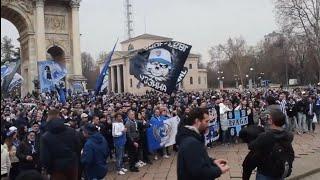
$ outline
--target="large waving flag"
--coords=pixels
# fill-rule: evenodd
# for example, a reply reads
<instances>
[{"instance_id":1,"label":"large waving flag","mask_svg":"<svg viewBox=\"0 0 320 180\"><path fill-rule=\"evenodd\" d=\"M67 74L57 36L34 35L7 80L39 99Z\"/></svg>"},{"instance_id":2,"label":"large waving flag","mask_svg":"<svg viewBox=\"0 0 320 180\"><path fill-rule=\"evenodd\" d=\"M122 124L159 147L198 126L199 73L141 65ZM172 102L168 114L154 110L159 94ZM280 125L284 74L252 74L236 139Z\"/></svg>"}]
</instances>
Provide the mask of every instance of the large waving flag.
<instances>
[{"instance_id":1,"label":"large waving flag","mask_svg":"<svg viewBox=\"0 0 320 180\"><path fill-rule=\"evenodd\" d=\"M177 84L181 82L188 72L184 65L192 46L180 42L174 41L168 41L164 42L157 42L151 45L145 49L138 52L135 56L131 58L130 63L130 74L135 76L141 83L154 89L165 93L170 94L177 88Z\"/></svg>"},{"instance_id":2,"label":"large waving flag","mask_svg":"<svg viewBox=\"0 0 320 180\"><path fill-rule=\"evenodd\" d=\"M12 81L15 75L21 64L21 61L19 60L16 62L8 64L10 65L5 65L1 67L1 90L5 95L9 92L9 88Z\"/></svg>"},{"instance_id":3,"label":"large waving flag","mask_svg":"<svg viewBox=\"0 0 320 180\"><path fill-rule=\"evenodd\" d=\"M8 91L12 91L14 87L21 85L24 79L23 78L20 74L16 73L15 74L10 84L9 83Z\"/></svg>"},{"instance_id":4,"label":"large waving flag","mask_svg":"<svg viewBox=\"0 0 320 180\"><path fill-rule=\"evenodd\" d=\"M178 116L177 116L161 121L150 121L150 125L151 127L147 129L147 133L148 147L150 152L153 152L158 149L162 147L166 147L175 144L175 138L177 133L178 125L180 120Z\"/></svg>"},{"instance_id":5,"label":"large waving flag","mask_svg":"<svg viewBox=\"0 0 320 180\"><path fill-rule=\"evenodd\" d=\"M65 77L67 73L67 72L66 68L55 61L53 60L48 60L46 61L39 61L38 64L39 77L41 92L45 92L53 90L55 90L55 85L60 83L58 82Z\"/></svg>"},{"instance_id":6,"label":"large waving flag","mask_svg":"<svg viewBox=\"0 0 320 180\"><path fill-rule=\"evenodd\" d=\"M108 90L109 78L109 67L116 45L118 41L119 40L117 40L111 52L109 53L104 62L105 63L103 68L96 82L95 93L97 94L107 88Z\"/></svg>"}]
</instances>

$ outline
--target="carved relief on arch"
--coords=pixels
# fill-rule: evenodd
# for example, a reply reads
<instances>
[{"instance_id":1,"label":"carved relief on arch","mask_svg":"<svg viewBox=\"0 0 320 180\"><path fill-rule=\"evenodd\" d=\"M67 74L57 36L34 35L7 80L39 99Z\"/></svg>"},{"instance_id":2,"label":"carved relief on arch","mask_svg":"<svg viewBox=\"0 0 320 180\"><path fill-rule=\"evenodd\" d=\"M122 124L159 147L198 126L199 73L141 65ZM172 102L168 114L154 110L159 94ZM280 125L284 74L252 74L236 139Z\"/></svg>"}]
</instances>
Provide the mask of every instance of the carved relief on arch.
<instances>
[{"instance_id":1,"label":"carved relief on arch","mask_svg":"<svg viewBox=\"0 0 320 180\"><path fill-rule=\"evenodd\" d=\"M15 6L21 9L25 12L31 14L33 14L34 6L33 0L1 0L1 6L6 6L10 5Z\"/></svg>"},{"instance_id":2,"label":"carved relief on arch","mask_svg":"<svg viewBox=\"0 0 320 180\"><path fill-rule=\"evenodd\" d=\"M45 26L46 32L61 33L65 32L66 30L65 16L63 15L45 15Z\"/></svg>"}]
</instances>

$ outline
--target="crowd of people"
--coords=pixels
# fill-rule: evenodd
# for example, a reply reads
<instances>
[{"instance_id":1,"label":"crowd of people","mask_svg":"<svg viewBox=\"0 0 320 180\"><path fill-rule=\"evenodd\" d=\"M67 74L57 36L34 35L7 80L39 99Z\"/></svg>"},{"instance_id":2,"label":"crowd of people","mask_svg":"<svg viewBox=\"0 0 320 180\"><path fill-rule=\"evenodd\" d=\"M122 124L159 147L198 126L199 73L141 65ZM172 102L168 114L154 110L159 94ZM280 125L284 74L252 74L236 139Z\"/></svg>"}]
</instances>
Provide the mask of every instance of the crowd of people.
<instances>
[{"instance_id":1,"label":"crowd of people","mask_svg":"<svg viewBox=\"0 0 320 180\"><path fill-rule=\"evenodd\" d=\"M153 125L149 122L162 121L171 117L178 116L180 120L178 131L179 136L185 126L191 126L194 122L190 120L191 113L197 108L208 109L209 120L218 120L221 136L217 142L227 145L238 141L238 139L231 139L228 132L226 112L235 110L246 109L248 117L248 125L255 125L261 127L273 126L268 121L274 109L278 109L284 114L285 120L284 124L279 123L286 131L298 134L315 132L315 124L320 122L320 88L297 88L287 90L257 89L245 91L233 90L215 91L211 90L200 92L177 92L170 95L148 90L144 95L135 95L127 93L121 94L114 94L74 93L68 92L66 103L61 103L55 93L28 94L25 98L15 97L1 98L1 178L18 179L26 170L33 170L50 175L52 179L102 179L108 173L108 165L115 163L116 170L119 175L124 175L127 171L138 172L140 168L160 158L169 158L172 152L180 149L178 141L182 140L177 138L177 144L170 147L161 148L153 152L149 152L147 142L147 129ZM215 162L220 169L220 174L228 169L221 169L226 162L220 160ZM250 150L262 147L258 145L249 145ZM273 115L276 120L280 115ZM246 162L251 162L249 157ZM209 147L214 146L210 142ZM250 167L248 171L251 175Z\"/></svg>"}]
</instances>

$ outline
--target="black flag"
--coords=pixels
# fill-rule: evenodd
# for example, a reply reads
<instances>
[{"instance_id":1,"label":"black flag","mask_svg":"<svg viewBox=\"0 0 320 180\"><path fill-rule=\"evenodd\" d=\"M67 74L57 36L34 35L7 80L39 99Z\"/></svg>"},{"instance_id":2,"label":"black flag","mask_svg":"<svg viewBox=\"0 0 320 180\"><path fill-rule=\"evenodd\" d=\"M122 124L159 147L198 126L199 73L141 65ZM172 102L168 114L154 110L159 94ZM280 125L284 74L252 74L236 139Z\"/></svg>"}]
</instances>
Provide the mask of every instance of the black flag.
<instances>
[{"instance_id":1,"label":"black flag","mask_svg":"<svg viewBox=\"0 0 320 180\"><path fill-rule=\"evenodd\" d=\"M151 45L145 49L138 52L130 61L130 74L135 76L142 83L159 91L171 94L176 87L177 83L181 82L187 73L188 72L187 68L183 68L192 46L180 42L172 41L168 41L166 42L157 42Z\"/></svg>"}]
</instances>

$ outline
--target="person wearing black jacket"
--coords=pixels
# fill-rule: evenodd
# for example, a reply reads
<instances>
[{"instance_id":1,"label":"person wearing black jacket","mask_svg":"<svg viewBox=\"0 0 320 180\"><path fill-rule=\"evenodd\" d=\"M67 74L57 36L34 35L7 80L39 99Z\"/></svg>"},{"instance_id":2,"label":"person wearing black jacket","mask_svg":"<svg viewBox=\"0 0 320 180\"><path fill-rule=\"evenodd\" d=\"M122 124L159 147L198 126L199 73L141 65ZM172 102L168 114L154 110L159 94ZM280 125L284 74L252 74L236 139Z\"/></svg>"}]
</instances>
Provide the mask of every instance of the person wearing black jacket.
<instances>
[{"instance_id":1,"label":"person wearing black jacket","mask_svg":"<svg viewBox=\"0 0 320 180\"><path fill-rule=\"evenodd\" d=\"M26 139L18 146L17 151L17 157L19 158L20 164L20 170L24 171L27 170L36 169L39 171L41 170L39 162L39 149L40 147L37 141L36 142L36 137L35 132L31 131L27 133L27 139Z\"/></svg>"},{"instance_id":2,"label":"person wearing black jacket","mask_svg":"<svg viewBox=\"0 0 320 180\"><path fill-rule=\"evenodd\" d=\"M62 180L60 179L77 180L78 178L78 172L80 153L80 140L77 135L75 130L69 127L65 126L63 120L60 119L58 110L53 109L49 111L48 117L47 130L41 137L40 142L40 159L43 166L51 176L51 180Z\"/></svg>"},{"instance_id":3,"label":"person wearing black jacket","mask_svg":"<svg viewBox=\"0 0 320 180\"><path fill-rule=\"evenodd\" d=\"M292 146L293 136L292 132L285 131L282 127L285 123L285 119L286 117L281 110L272 110L267 122L269 125L269 129L265 132L261 133L256 139L249 144L249 149L254 152L257 160L257 173L256 180L269 179L276 179L274 180L282 179L289 176L292 170L292 164L294 160L294 151ZM276 153L281 153L281 157L275 158Z\"/></svg>"},{"instance_id":4,"label":"person wearing black jacket","mask_svg":"<svg viewBox=\"0 0 320 180\"><path fill-rule=\"evenodd\" d=\"M148 150L147 135L147 130L150 126L150 125L147 121L146 116L144 108L141 113L141 118L140 116L137 126L138 124L138 129L140 137L140 142L141 146L140 147L142 150L142 161L148 164L152 164L148 156L149 152Z\"/></svg>"},{"instance_id":5,"label":"person wearing black jacket","mask_svg":"<svg viewBox=\"0 0 320 180\"><path fill-rule=\"evenodd\" d=\"M226 160L221 159L215 160L210 158L205 148L204 140L202 135L208 127L209 121L209 114L207 109L196 108L191 110L191 111L185 120L184 126L179 129L176 138L176 142L179 146L178 156L177 161L177 172L178 180L211 180L220 177L220 175L228 171L229 167Z\"/></svg>"},{"instance_id":6,"label":"person wearing black jacket","mask_svg":"<svg viewBox=\"0 0 320 180\"><path fill-rule=\"evenodd\" d=\"M254 151L249 151L249 152L246 156L242 164L243 169L242 174L242 179L245 180L249 180L252 172L257 166L259 161L258 160ZM265 131L264 128L264 127L254 125L250 125L250 126L243 128L239 133L239 138L243 140L244 142L248 144L250 143L258 137L259 135L260 134Z\"/></svg>"},{"instance_id":7,"label":"person wearing black jacket","mask_svg":"<svg viewBox=\"0 0 320 180\"><path fill-rule=\"evenodd\" d=\"M289 131L293 131L297 130L297 125L298 127L297 120L297 107L296 103L293 98L290 98L288 103L287 106L288 106L287 110L286 110L289 121L290 127L289 126Z\"/></svg>"},{"instance_id":8,"label":"person wearing black jacket","mask_svg":"<svg viewBox=\"0 0 320 180\"><path fill-rule=\"evenodd\" d=\"M296 104L297 109L298 125L298 129L299 133L306 133L308 131L306 121L307 107L307 103L305 99L299 98L298 97Z\"/></svg>"}]
</instances>

